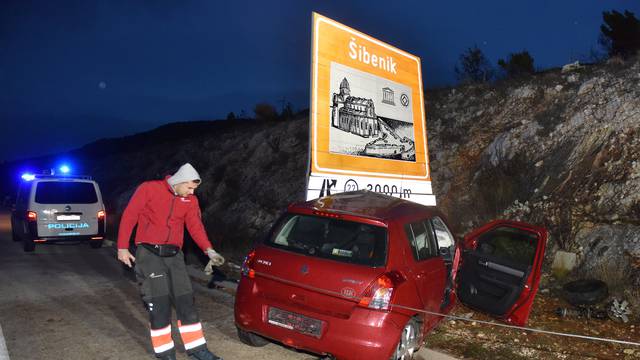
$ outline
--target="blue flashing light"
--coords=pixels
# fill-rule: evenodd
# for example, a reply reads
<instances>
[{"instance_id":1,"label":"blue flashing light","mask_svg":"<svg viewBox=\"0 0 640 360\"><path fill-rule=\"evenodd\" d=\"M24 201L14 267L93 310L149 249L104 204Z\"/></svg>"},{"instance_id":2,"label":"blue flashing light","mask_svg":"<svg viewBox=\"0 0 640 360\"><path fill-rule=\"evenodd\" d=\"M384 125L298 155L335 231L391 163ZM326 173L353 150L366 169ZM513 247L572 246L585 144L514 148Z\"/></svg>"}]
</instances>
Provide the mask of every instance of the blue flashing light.
<instances>
[{"instance_id":1,"label":"blue flashing light","mask_svg":"<svg viewBox=\"0 0 640 360\"><path fill-rule=\"evenodd\" d=\"M70 167L67 165L63 165L59 167L60 172L64 174L68 174L70 171Z\"/></svg>"},{"instance_id":2,"label":"blue flashing light","mask_svg":"<svg viewBox=\"0 0 640 360\"><path fill-rule=\"evenodd\" d=\"M31 181L35 179L35 174L25 173L21 175L21 178L25 181Z\"/></svg>"}]
</instances>

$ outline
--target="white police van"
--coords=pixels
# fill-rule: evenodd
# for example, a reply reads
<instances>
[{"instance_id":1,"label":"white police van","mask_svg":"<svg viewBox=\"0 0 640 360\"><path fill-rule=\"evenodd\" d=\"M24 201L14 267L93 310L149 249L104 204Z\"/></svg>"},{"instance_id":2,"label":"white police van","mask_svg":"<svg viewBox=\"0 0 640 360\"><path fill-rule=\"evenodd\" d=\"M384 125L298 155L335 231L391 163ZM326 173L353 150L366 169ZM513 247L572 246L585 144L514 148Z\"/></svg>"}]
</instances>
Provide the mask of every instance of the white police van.
<instances>
[{"instance_id":1,"label":"white police van","mask_svg":"<svg viewBox=\"0 0 640 360\"><path fill-rule=\"evenodd\" d=\"M106 214L99 187L97 183L87 176L23 175L23 180L19 187L16 203L12 211L11 221L13 240L23 242L24 251L29 252L34 251L36 243L88 240L92 248L100 248L105 237L106 225Z\"/></svg>"}]
</instances>

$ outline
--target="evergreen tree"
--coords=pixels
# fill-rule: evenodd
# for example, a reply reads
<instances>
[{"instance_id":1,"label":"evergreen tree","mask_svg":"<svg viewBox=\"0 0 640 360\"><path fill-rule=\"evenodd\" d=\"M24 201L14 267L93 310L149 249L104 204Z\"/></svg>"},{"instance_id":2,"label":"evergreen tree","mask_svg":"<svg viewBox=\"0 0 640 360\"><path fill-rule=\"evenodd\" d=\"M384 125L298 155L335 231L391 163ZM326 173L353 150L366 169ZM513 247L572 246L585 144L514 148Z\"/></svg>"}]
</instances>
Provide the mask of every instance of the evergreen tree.
<instances>
[{"instance_id":1,"label":"evergreen tree","mask_svg":"<svg viewBox=\"0 0 640 360\"><path fill-rule=\"evenodd\" d=\"M283 109L281 114L280 116L282 120L289 120L293 118L294 114L294 112L292 104L289 102L287 102Z\"/></svg>"},{"instance_id":2,"label":"evergreen tree","mask_svg":"<svg viewBox=\"0 0 640 360\"><path fill-rule=\"evenodd\" d=\"M620 56L624 58L634 55L640 48L640 22L632 12L625 10L624 14L614 10L610 12L603 12L603 23L600 27L601 32L600 41L607 51L609 56Z\"/></svg>"},{"instance_id":3,"label":"evergreen tree","mask_svg":"<svg viewBox=\"0 0 640 360\"><path fill-rule=\"evenodd\" d=\"M535 73L534 60L528 52L524 50L522 52L509 54L508 60L499 59L498 64L505 72L507 77L517 77L521 76L528 75Z\"/></svg>"},{"instance_id":4,"label":"evergreen tree","mask_svg":"<svg viewBox=\"0 0 640 360\"><path fill-rule=\"evenodd\" d=\"M455 66L454 70L459 81L463 83L484 83L490 81L494 75L494 69L481 50L476 45L472 48L468 48L464 53L459 56L459 65Z\"/></svg>"},{"instance_id":5,"label":"evergreen tree","mask_svg":"<svg viewBox=\"0 0 640 360\"><path fill-rule=\"evenodd\" d=\"M254 108L254 112L257 120L277 120L278 116L276 108L272 105L267 103L258 103Z\"/></svg>"}]
</instances>

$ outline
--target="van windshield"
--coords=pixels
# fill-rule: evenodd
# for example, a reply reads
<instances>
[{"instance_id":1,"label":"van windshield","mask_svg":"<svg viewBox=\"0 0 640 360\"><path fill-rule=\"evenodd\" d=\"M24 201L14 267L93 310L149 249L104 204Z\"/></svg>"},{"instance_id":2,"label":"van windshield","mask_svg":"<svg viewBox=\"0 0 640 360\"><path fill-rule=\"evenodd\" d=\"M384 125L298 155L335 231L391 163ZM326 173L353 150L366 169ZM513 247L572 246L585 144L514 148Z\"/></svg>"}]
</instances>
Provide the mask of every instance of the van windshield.
<instances>
[{"instance_id":1,"label":"van windshield","mask_svg":"<svg viewBox=\"0 0 640 360\"><path fill-rule=\"evenodd\" d=\"M278 222L266 244L270 246L296 252L309 256L325 258L343 262L372 266L383 266L386 260L387 250L387 228L337 219L315 216L288 214Z\"/></svg>"},{"instance_id":2,"label":"van windshield","mask_svg":"<svg viewBox=\"0 0 640 360\"><path fill-rule=\"evenodd\" d=\"M43 182L38 182L35 195L35 202L41 204L92 204L97 202L97 195L95 189L94 184L89 182L57 181L47 181Z\"/></svg>"}]
</instances>

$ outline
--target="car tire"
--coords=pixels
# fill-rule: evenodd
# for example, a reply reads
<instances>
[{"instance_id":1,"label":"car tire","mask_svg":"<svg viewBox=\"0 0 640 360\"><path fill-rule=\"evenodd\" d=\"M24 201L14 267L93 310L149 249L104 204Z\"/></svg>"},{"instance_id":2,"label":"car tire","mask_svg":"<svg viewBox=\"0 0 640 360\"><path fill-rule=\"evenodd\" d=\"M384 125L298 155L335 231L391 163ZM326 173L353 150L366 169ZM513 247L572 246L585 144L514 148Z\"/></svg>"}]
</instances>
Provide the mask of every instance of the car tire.
<instances>
[{"instance_id":1,"label":"car tire","mask_svg":"<svg viewBox=\"0 0 640 360\"><path fill-rule=\"evenodd\" d=\"M390 359L391 360L408 360L413 359L415 354L419 348L419 344L416 343L419 341L419 331L420 327L418 323L415 318L411 318L406 324L402 331L401 330L400 338L396 346L396 348Z\"/></svg>"},{"instance_id":2,"label":"car tire","mask_svg":"<svg viewBox=\"0 0 640 360\"><path fill-rule=\"evenodd\" d=\"M15 229L12 225L12 240L15 242L17 242L21 240L16 231L15 230Z\"/></svg>"},{"instance_id":3,"label":"car tire","mask_svg":"<svg viewBox=\"0 0 640 360\"><path fill-rule=\"evenodd\" d=\"M89 240L90 247L94 249L98 249L102 247L103 243L103 240Z\"/></svg>"},{"instance_id":4,"label":"car tire","mask_svg":"<svg viewBox=\"0 0 640 360\"><path fill-rule=\"evenodd\" d=\"M563 296L566 301L575 306L580 305L593 305L605 300L608 296L608 287L606 283L602 281L593 279L583 279L581 280L573 281L565 284L563 287Z\"/></svg>"},{"instance_id":5,"label":"car tire","mask_svg":"<svg viewBox=\"0 0 640 360\"><path fill-rule=\"evenodd\" d=\"M24 252L33 252L35 249L35 244L33 240L34 239L26 238L24 239L23 240L23 248Z\"/></svg>"},{"instance_id":6,"label":"car tire","mask_svg":"<svg viewBox=\"0 0 640 360\"><path fill-rule=\"evenodd\" d=\"M254 347L261 347L266 345L270 342L268 340L256 334L241 329L237 326L237 331L238 337L242 343Z\"/></svg>"}]
</instances>

